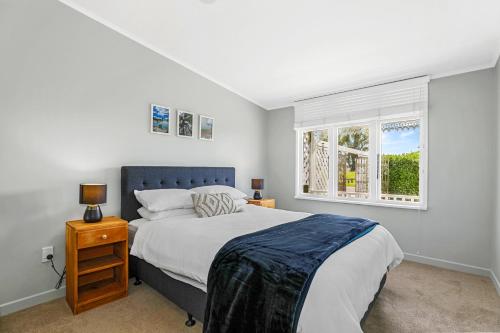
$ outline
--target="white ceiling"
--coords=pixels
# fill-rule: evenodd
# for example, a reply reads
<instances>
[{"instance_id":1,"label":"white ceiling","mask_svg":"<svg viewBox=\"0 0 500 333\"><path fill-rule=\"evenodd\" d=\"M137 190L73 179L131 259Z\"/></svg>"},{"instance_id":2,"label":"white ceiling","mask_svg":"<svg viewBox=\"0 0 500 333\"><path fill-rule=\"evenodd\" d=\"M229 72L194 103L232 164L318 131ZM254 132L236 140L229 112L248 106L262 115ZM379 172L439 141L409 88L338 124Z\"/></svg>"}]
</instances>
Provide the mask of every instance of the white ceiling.
<instances>
[{"instance_id":1,"label":"white ceiling","mask_svg":"<svg viewBox=\"0 0 500 333\"><path fill-rule=\"evenodd\" d=\"M68 5L165 56L179 63L267 109L290 105L294 100L366 85L421 75L443 76L478 69L493 67L500 51L500 0L313 0L65 0L60 0Z\"/></svg>"}]
</instances>

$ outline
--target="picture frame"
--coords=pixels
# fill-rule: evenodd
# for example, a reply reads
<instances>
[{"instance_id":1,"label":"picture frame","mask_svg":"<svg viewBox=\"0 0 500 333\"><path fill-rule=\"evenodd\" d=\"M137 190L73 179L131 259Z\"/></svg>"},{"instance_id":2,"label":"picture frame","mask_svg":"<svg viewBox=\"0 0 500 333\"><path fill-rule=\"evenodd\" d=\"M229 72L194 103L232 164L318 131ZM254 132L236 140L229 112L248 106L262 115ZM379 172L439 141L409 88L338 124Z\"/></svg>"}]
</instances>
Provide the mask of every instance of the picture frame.
<instances>
[{"instance_id":1,"label":"picture frame","mask_svg":"<svg viewBox=\"0 0 500 333\"><path fill-rule=\"evenodd\" d=\"M177 136L181 137L190 138L194 138L194 113L182 110L177 110Z\"/></svg>"},{"instance_id":2,"label":"picture frame","mask_svg":"<svg viewBox=\"0 0 500 333\"><path fill-rule=\"evenodd\" d=\"M199 118L199 139L202 140L210 141L214 141L214 132L215 118L208 116L204 115L200 115Z\"/></svg>"},{"instance_id":3,"label":"picture frame","mask_svg":"<svg viewBox=\"0 0 500 333\"><path fill-rule=\"evenodd\" d=\"M150 115L151 133L165 135L170 135L171 131L171 108L155 104L150 104Z\"/></svg>"}]
</instances>

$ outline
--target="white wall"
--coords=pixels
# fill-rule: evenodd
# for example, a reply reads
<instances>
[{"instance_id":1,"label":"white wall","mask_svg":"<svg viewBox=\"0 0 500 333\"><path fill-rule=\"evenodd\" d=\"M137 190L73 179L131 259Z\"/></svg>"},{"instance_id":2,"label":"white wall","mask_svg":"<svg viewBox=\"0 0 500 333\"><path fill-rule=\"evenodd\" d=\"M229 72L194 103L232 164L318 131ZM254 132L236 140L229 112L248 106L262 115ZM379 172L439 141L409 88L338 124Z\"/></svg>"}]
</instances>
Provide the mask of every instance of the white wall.
<instances>
[{"instance_id":1,"label":"white wall","mask_svg":"<svg viewBox=\"0 0 500 333\"><path fill-rule=\"evenodd\" d=\"M265 133L266 111L209 81L131 41L54 0L36 1L0 1L0 293L0 305L30 295L52 289L58 279L48 264L41 264L41 246L55 245L55 264L60 270L64 267L65 221L82 217L85 207L78 205L78 184L87 181L108 183L108 204L102 207L105 215L120 214L120 166L128 165L236 166L237 186L251 195L250 182L251 177L265 177ZM152 102L209 115L216 117L214 142L149 134L149 106Z\"/></svg>"},{"instance_id":2,"label":"white wall","mask_svg":"<svg viewBox=\"0 0 500 333\"><path fill-rule=\"evenodd\" d=\"M293 128L293 108L271 110L268 117L268 180L270 195L276 197L278 207L291 210L315 212L328 212L365 217L377 220L391 231L405 252L489 269L491 265L491 231L494 218L496 166L496 113L493 69L489 69L430 81L429 128L429 166L428 211L422 211L303 200L294 199L295 135Z\"/></svg>"}]
</instances>

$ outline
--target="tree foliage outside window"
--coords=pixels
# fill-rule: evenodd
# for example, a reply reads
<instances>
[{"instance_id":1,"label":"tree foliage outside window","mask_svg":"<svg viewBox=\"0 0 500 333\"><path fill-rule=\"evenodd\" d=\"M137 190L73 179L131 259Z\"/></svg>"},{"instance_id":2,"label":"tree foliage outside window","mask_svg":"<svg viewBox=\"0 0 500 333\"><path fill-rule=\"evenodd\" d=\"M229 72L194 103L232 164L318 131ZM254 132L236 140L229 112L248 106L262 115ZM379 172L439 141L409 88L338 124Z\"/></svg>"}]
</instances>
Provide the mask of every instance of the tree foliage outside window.
<instances>
[{"instance_id":1,"label":"tree foliage outside window","mask_svg":"<svg viewBox=\"0 0 500 333\"><path fill-rule=\"evenodd\" d=\"M341 146L362 151L369 151L369 132L368 127L354 126L350 127L339 128L338 133L338 145ZM357 154L348 153L346 159L347 157L347 163L351 172L354 172L356 169L356 162Z\"/></svg>"},{"instance_id":2,"label":"tree foliage outside window","mask_svg":"<svg viewBox=\"0 0 500 333\"><path fill-rule=\"evenodd\" d=\"M363 151L368 151L369 139L369 132L367 127L357 126L347 127L339 128L338 133L338 145L343 146L350 148Z\"/></svg>"},{"instance_id":3,"label":"tree foliage outside window","mask_svg":"<svg viewBox=\"0 0 500 333\"><path fill-rule=\"evenodd\" d=\"M412 153L400 154L394 154L382 155L382 176L383 180L382 185L382 193L389 194L410 195L415 196L419 196L419 168L420 152L410 152Z\"/></svg>"}]
</instances>

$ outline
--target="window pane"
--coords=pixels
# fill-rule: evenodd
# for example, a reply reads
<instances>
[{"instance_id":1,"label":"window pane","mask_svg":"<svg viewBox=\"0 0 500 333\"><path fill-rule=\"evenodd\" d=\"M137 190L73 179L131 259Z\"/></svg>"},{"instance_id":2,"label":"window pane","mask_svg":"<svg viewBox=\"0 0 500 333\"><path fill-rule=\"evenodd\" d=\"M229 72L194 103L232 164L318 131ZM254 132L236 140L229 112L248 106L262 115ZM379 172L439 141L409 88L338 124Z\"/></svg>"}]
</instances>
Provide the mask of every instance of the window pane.
<instances>
[{"instance_id":1,"label":"window pane","mask_svg":"<svg viewBox=\"0 0 500 333\"><path fill-rule=\"evenodd\" d=\"M338 181L337 196L341 198L356 198L367 199L369 196L369 170L368 166L369 142L369 128L366 126L352 126L338 129L338 143L337 147L338 161Z\"/></svg>"},{"instance_id":2,"label":"window pane","mask_svg":"<svg viewBox=\"0 0 500 333\"><path fill-rule=\"evenodd\" d=\"M303 136L303 159L302 182L302 192L307 194L325 196L328 194L329 173L328 136L328 130L324 129L325 130L318 130L305 132Z\"/></svg>"},{"instance_id":3,"label":"window pane","mask_svg":"<svg viewBox=\"0 0 500 333\"><path fill-rule=\"evenodd\" d=\"M417 203L420 201L419 192L420 134L420 124L419 120L411 120L407 121L394 121L381 124L381 156L380 173L379 178L381 182L380 186L381 190L381 199L396 202Z\"/></svg>"}]
</instances>

